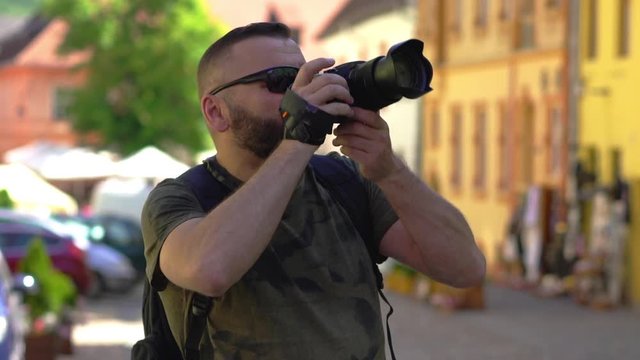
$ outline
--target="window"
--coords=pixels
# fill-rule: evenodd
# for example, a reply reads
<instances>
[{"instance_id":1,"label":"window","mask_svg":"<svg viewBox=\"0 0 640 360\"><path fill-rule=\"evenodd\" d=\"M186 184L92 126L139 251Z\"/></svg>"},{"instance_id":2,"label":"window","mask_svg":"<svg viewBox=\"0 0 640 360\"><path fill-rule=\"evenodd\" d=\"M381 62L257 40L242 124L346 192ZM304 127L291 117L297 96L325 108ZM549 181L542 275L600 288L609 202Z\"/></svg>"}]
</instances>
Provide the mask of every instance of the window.
<instances>
[{"instance_id":1,"label":"window","mask_svg":"<svg viewBox=\"0 0 640 360\"><path fill-rule=\"evenodd\" d=\"M597 55L597 30L598 26L597 21L597 0L588 0L587 13L587 47L586 45L587 58L594 59Z\"/></svg>"},{"instance_id":2,"label":"window","mask_svg":"<svg viewBox=\"0 0 640 360\"><path fill-rule=\"evenodd\" d=\"M553 175L557 174L561 171L562 163L562 156L564 132L561 109L559 107L555 106L549 110L549 119L548 152L548 172Z\"/></svg>"},{"instance_id":3,"label":"window","mask_svg":"<svg viewBox=\"0 0 640 360\"><path fill-rule=\"evenodd\" d=\"M475 20L475 25L478 27L486 27L488 18L488 11L489 3L488 5L489 0L476 0L476 6L475 11L476 9Z\"/></svg>"},{"instance_id":4,"label":"window","mask_svg":"<svg viewBox=\"0 0 640 360\"><path fill-rule=\"evenodd\" d=\"M510 132L507 114L507 105L503 103L499 105L499 116L498 120L499 124L498 137L499 175L498 173L498 187L500 191L508 191L510 167L510 161L509 136Z\"/></svg>"},{"instance_id":5,"label":"window","mask_svg":"<svg viewBox=\"0 0 640 360\"><path fill-rule=\"evenodd\" d=\"M73 90L69 88L59 87L54 90L53 118L55 120L61 120L69 118L69 108L72 102L73 96Z\"/></svg>"},{"instance_id":6,"label":"window","mask_svg":"<svg viewBox=\"0 0 640 360\"><path fill-rule=\"evenodd\" d=\"M502 20L508 20L512 18L514 1L512 0L500 0L500 4L499 17Z\"/></svg>"},{"instance_id":7,"label":"window","mask_svg":"<svg viewBox=\"0 0 640 360\"><path fill-rule=\"evenodd\" d=\"M132 241L132 235L126 225L122 223L113 221L115 222L110 222L106 223L106 232L111 240L111 242L117 245L124 246L129 245Z\"/></svg>"},{"instance_id":8,"label":"window","mask_svg":"<svg viewBox=\"0 0 640 360\"><path fill-rule=\"evenodd\" d=\"M454 188L459 189L462 183L462 168L463 164L462 141L462 125L463 127L461 109L455 106L452 110L452 121L451 144L451 183Z\"/></svg>"},{"instance_id":9,"label":"window","mask_svg":"<svg viewBox=\"0 0 640 360\"><path fill-rule=\"evenodd\" d=\"M535 144L535 109L533 103L532 103L526 99L523 105L518 142L519 148L519 175L520 185L529 186L533 181L534 172Z\"/></svg>"},{"instance_id":10,"label":"window","mask_svg":"<svg viewBox=\"0 0 640 360\"><path fill-rule=\"evenodd\" d=\"M474 176L473 180L475 189L483 189L486 185L486 171L487 163L486 165L487 144L486 140L487 134L487 117L485 107L479 107L476 112L474 138Z\"/></svg>"},{"instance_id":11,"label":"window","mask_svg":"<svg viewBox=\"0 0 640 360\"><path fill-rule=\"evenodd\" d=\"M560 4L560 0L546 0L545 3L546 7L550 9L558 8Z\"/></svg>"},{"instance_id":12,"label":"window","mask_svg":"<svg viewBox=\"0 0 640 360\"><path fill-rule=\"evenodd\" d=\"M631 13L630 4L630 0L619 0L619 19L618 23L619 27L618 32L618 55L623 57L629 55L630 35L630 25L631 27L630 19Z\"/></svg>"},{"instance_id":13,"label":"window","mask_svg":"<svg viewBox=\"0 0 640 360\"><path fill-rule=\"evenodd\" d=\"M531 48L535 45L535 27L534 22L535 8L533 0L525 0L521 3L521 7L519 13L517 27L518 36L517 47L522 49Z\"/></svg>"},{"instance_id":14,"label":"window","mask_svg":"<svg viewBox=\"0 0 640 360\"><path fill-rule=\"evenodd\" d=\"M622 176L622 151L618 148L614 148L610 150L610 154L612 170L612 180L615 181L621 178Z\"/></svg>"},{"instance_id":15,"label":"window","mask_svg":"<svg viewBox=\"0 0 640 360\"><path fill-rule=\"evenodd\" d=\"M462 28L462 0L455 0L449 3L452 4L453 8L451 12L450 27L452 31L457 33L461 32Z\"/></svg>"}]
</instances>

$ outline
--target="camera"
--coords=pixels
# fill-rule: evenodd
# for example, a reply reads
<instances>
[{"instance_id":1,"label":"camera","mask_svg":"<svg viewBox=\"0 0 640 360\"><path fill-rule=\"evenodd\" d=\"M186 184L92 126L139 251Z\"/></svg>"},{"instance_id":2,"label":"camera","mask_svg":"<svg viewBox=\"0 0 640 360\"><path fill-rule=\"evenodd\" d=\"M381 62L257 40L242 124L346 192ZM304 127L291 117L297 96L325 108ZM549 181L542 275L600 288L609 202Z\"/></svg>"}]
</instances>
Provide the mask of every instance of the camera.
<instances>
[{"instance_id":1,"label":"camera","mask_svg":"<svg viewBox=\"0 0 640 360\"><path fill-rule=\"evenodd\" d=\"M325 71L327 73L335 73L346 79L350 93L354 99L354 106L376 111L398 101L404 97L413 99L421 96L432 90L430 86L433 75L433 68L428 59L423 56L423 42L416 39L410 39L403 42L396 44L389 49L387 54L367 61L354 61L339 65Z\"/></svg>"}]
</instances>

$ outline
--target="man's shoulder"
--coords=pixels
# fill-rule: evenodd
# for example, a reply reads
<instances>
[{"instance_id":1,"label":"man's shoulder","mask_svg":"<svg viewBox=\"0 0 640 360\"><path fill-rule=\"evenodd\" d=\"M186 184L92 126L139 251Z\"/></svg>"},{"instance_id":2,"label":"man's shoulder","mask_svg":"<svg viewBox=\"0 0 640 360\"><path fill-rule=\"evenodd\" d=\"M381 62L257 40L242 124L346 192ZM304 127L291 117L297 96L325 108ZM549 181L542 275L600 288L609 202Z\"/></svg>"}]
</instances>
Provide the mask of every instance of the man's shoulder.
<instances>
[{"instance_id":1,"label":"man's shoulder","mask_svg":"<svg viewBox=\"0 0 640 360\"><path fill-rule=\"evenodd\" d=\"M149 211L153 211L159 208L166 208L166 206L170 206L175 202L191 201L195 199L193 193L188 185L183 181L177 178L167 178L158 183L149 193L145 202L143 209L143 214L147 216Z\"/></svg>"}]
</instances>

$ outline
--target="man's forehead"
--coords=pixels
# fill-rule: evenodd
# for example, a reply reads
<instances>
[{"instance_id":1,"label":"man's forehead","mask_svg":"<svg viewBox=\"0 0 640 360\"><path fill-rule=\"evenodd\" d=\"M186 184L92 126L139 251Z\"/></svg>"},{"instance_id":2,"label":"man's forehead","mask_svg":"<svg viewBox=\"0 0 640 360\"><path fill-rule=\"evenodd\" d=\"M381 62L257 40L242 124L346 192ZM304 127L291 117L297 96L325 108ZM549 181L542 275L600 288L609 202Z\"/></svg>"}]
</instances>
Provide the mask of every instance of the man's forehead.
<instances>
[{"instance_id":1,"label":"man's forehead","mask_svg":"<svg viewBox=\"0 0 640 360\"><path fill-rule=\"evenodd\" d=\"M268 66L264 67L283 65L301 66L304 62L304 58L300 49L292 39L262 36L258 36L245 39L233 45L230 50L228 60L239 64L245 64L249 66L253 66L263 64Z\"/></svg>"}]
</instances>

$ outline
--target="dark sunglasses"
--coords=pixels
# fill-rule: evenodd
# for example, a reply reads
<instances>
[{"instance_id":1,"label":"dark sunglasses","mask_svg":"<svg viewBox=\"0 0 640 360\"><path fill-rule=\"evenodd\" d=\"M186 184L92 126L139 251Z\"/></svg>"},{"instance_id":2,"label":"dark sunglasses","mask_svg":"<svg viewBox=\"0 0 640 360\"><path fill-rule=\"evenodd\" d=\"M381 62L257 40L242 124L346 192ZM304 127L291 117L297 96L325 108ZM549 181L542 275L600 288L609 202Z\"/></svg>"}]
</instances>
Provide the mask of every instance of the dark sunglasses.
<instances>
[{"instance_id":1,"label":"dark sunglasses","mask_svg":"<svg viewBox=\"0 0 640 360\"><path fill-rule=\"evenodd\" d=\"M265 82L269 91L273 93L285 93L287 89L294 81L299 69L295 67L287 66L280 66L259 71L229 82L219 86L209 92L210 95L214 95L224 89L239 84L244 84L261 81Z\"/></svg>"}]
</instances>

